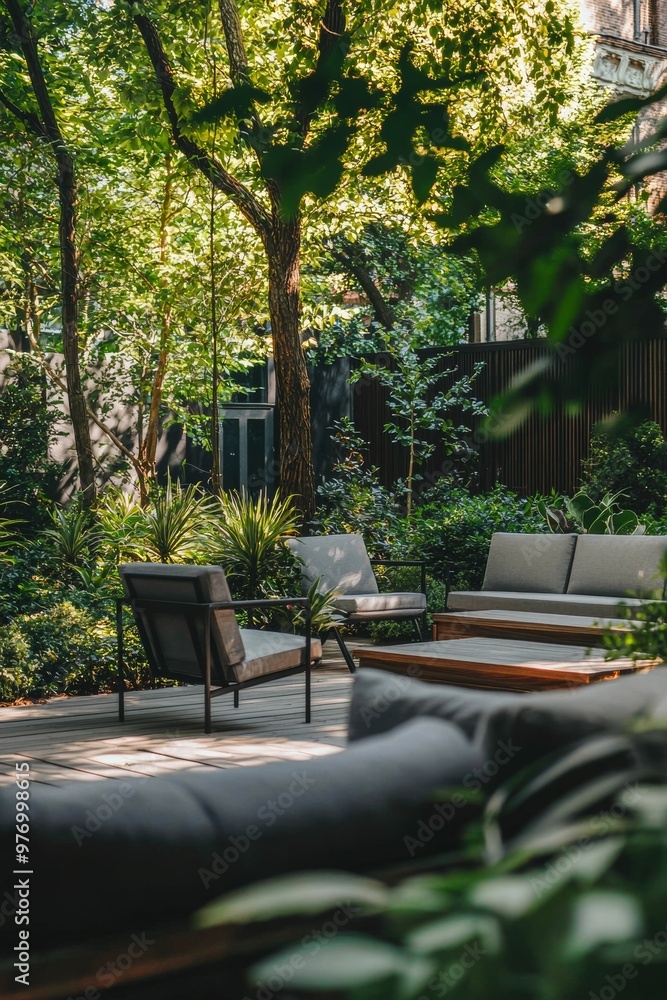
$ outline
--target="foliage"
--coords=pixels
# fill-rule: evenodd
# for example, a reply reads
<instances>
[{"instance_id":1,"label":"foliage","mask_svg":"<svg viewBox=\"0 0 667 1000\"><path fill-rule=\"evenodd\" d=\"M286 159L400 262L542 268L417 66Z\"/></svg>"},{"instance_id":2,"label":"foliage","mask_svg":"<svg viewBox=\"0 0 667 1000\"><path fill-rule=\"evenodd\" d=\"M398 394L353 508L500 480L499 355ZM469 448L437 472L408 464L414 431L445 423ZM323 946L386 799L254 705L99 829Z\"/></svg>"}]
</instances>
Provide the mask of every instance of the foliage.
<instances>
[{"instance_id":1,"label":"foliage","mask_svg":"<svg viewBox=\"0 0 667 1000\"><path fill-rule=\"evenodd\" d=\"M551 506L541 497L536 502L536 509L544 519L549 529L555 532L570 532L575 531L594 534L622 534L627 535L643 533L645 529L634 511L621 508L618 498L625 497L625 491L621 490L615 494L607 493L596 502L582 489L571 498L564 497L565 510Z\"/></svg>"},{"instance_id":2,"label":"foliage","mask_svg":"<svg viewBox=\"0 0 667 1000\"><path fill-rule=\"evenodd\" d=\"M282 542L284 537L297 534L298 515L291 497L282 498L278 492L272 499L262 492L255 500L244 493L222 493L217 501L217 512L213 519L213 532L212 549L215 554L215 561L222 564L235 597L249 599L260 596L294 596L300 592L300 582L294 559ZM293 582L292 588L285 591L285 585Z\"/></svg>"},{"instance_id":3,"label":"foliage","mask_svg":"<svg viewBox=\"0 0 667 1000\"><path fill-rule=\"evenodd\" d=\"M623 432L614 434L603 427L596 428L592 434L590 455L583 465L581 489L597 502L605 493L614 493L622 489L629 506L639 514L654 510L658 514L664 514L667 507L667 443L659 425L652 421L645 421L634 427L630 427Z\"/></svg>"},{"instance_id":4,"label":"foliage","mask_svg":"<svg viewBox=\"0 0 667 1000\"><path fill-rule=\"evenodd\" d=\"M400 531L400 513L395 499L379 482L377 468L366 466L364 454L367 446L348 417L334 423L332 437L337 453L331 476L320 484L317 491L318 500L317 515L314 525L315 532L319 534L355 533L363 536L370 555L378 558L395 550Z\"/></svg>"},{"instance_id":5,"label":"foliage","mask_svg":"<svg viewBox=\"0 0 667 1000\"><path fill-rule=\"evenodd\" d=\"M210 500L195 486L182 487L179 483L173 483L169 476L166 487L154 487L150 505L143 513L137 540L137 551L141 553L143 559L165 563L197 561L210 544L208 531L210 507Z\"/></svg>"},{"instance_id":6,"label":"foliage","mask_svg":"<svg viewBox=\"0 0 667 1000\"><path fill-rule=\"evenodd\" d=\"M11 701L21 698L62 694L87 694L114 689L117 680L115 626L109 618L86 608L78 607L69 600L60 600L48 609L20 615L0 628L0 699ZM147 682L148 676L144 657L139 647L130 645L126 653L128 677L134 683Z\"/></svg>"},{"instance_id":7,"label":"foliage","mask_svg":"<svg viewBox=\"0 0 667 1000\"><path fill-rule=\"evenodd\" d=\"M0 482L4 482L10 492L5 499L12 502L11 515L24 521L24 531L29 533L44 522L45 501L55 498L58 483L64 472L63 465L47 460L48 446L54 439L54 423L57 415L45 398L44 376L29 358L14 354L9 365L3 369L0 393Z\"/></svg>"},{"instance_id":8,"label":"foliage","mask_svg":"<svg viewBox=\"0 0 667 1000\"><path fill-rule=\"evenodd\" d=\"M42 531L42 538L52 543L57 555L69 570L75 570L89 565L95 561L97 549L101 539L100 534L95 531L89 510L74 501L68 508L56 507L51 513L52 527Z\"/></svg>"},{"instance_id":9,"label":"foliage","mask_svg":"<svg viewBox=\"0 0 667 1000\"><path fill-rule=\"evenodd\" d=\"M667 603L663 600L646 601L639 607L628 607L621 604L618 611L618 617L627 619L628 623L623 631L615 631L603 638L608 658L628 657L635 660L658 659L667 663ZM667 538L665 544L665 556L662 561L661 568L663 579L667 579Z\"/></svg>"},{"instance_id":10,"label":"foliage","mask_svg":"<svg viewBox=\"0 0 667 1000\"><path fill-rule=\"evenodd\" d=\"M325 243L324 273L319 287L315 284L317 276L306 275L305 290L318 293L315 305L308 301L304 318L316 334L317 346L310 354L317 363L329 363L339 356L365 357L385 350L386 323L409 331L416 347L456 344L467 337L471 311L480 304L480 281L473 262L450 255L442 245L424 235L423 239L410 238L409 231L416 221L409 212L405 218L395 217L389 222L371 221L352 240L339 232L331 236ZM366 301L369 286L382 304L379 310Z\"/></svg>"},{"instance_id":11,"label":"foliage","mask_svg":"<svg viewBox=\"0 0 667 1000\"><path fill-rule=\"evenodd\" d=\"M483 579L491 536L495 532L538 532L547 530L544 523L535 510L534 502L528 499L523 500L500 484L486 494L474 495L444 479L423 494L421 502L409 523L405 541L406 550L416 557L425 559L430 573L436 580L448 581L452 589L479 589Z\"/></svg>"},{"instance_id":12,"label":"foliage","mask_svg":"<svg viewBox=\"0 0 667 1000\"><path fill-rule=\"evenodd\" d=\"M9 504L7 497L8 490L6 484L0 482L0 567L11 565L15 562L15 554L17 547L20 543L17 537L17 528L22 522L12 518L5 517L4 513Z\"/></svg>"},{"instance_id":13,"label":"foliage","mask_svg":"<svg viewBox=\"0 0 667 1000\"><path fill-rule=\"evenodd\" d=\"M408 466L405 484L406 511L409 519L412 512L415 482L421 478L417 470L436 449L436 442L423 436L428 432L435 432L446 454L459 456L467 454L466 435L470 433L470 428L462 424L456 425L450 414L453 410L458 414L482 415L488 412L484 404L472 395L473 384L483 367L483 363L477 363L471 375L460 376L449 388L432 396L432 389L443 375L454 374L455 368L441 373L437 371L439 360L437 356L425 356L417 352L414 339L404 329L395 329L385 334L385 357L379 361L363 361L351 376L351 381L356 382L364 375L375 377L388 389L387 405L392 417L383 427L393 441L405 447L408 453Z\"/></svg>"}]
</instances>

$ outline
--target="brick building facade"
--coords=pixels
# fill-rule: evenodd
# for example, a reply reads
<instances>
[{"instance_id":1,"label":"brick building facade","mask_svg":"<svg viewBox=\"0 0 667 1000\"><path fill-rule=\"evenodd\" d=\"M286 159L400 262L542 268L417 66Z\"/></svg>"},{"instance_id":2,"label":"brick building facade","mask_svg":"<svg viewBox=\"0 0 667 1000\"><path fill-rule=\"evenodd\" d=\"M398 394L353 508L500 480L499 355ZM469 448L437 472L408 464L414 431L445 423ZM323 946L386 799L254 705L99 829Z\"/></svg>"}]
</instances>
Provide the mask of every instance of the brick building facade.
<instances>
[{"instance_id":1,"label":"brick building facade","mask_svg":"<svg viewBox=\"0 0 667 1000\"><path fill-rule=\"evenodd\" d=\"M667 0L580 0L584 24L596 40L595 58L592 71L593 77L600 85L607 87L617 96L648 96L667 80ZM648 135L657 121L667 114L667 101L652 107L638 118L638 137ZM649 210L667 193L667 174L662 173L646 184L650 194Z\"/></svg>"},{"instance_id":2,"label":"brick building facade","mask_svg":"<svg viewBox=\"0 0 667 1000\"><path fill-rule=\"evenodd\" d=\"M579 0L583 25L596 41L591 73L595 82L609 90L610 100L627 96L647 97L667 81L667 0ZM525 337L525 323L521 312L511 293L504 288L489 296L486 308L473 326L470 339L474 341L509 340ZM652 106L638 117L635 134L638 139L650 134L658 120L667 116L667 101ZM667 173L661 173L650 179L646 184L650 212L667 193Z\"/></svg>"}]
</instances>

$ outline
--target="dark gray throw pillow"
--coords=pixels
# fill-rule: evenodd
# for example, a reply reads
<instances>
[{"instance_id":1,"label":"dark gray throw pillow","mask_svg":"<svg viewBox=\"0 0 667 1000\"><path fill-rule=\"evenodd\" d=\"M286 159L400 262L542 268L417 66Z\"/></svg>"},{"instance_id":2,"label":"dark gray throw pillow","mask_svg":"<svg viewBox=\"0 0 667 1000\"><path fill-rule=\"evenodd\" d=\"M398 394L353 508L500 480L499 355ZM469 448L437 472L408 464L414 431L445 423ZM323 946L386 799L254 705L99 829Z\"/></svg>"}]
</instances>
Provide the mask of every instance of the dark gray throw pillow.
<instances>
[{"instance_id":1,"label":"dark gray throw pillow","mask_svg":"<svg viewBox=\"0 0 667 1000\"><path fill-rule=\"evenodd\" d=\"M301 869L371 870L458 847L460 833L477 812L456 789L439 800L439 791L456 788L481 764L479 754L458 728L436 719L416 719L387 735L314 760L229 769L215 767L140 780L75 782L59 788L35 783L31 790L31 866L39 875L39 890L31 897L31 943L37 950L106 933L133 934L168 920L182 918L224 892L261 879ZM15 789L0 790L0 853L9 856L15 835Z\"/></svg>"},{"instance_id":2,"label":"dark gray throw pillow","mask_svg":"<svg viewBox=\"0 0 667 1000\"><path fill-rule=\"evenodd\" d=\"M450 685L440 685L423 682L407 676L369 668L364 668L355 674L349 715L348 740L353 742L388 731L415 717L424 716L436 717L454 723L470 738L475 734L480 717L504 704L512 705L522 700L526 695L506 692L487 691Z\"/></svg>"},{"instance_id":3,"label":"dark gray throw pillow","mask_svg":"<svg viewBox=\"0 0 667 1000\"><path fill-rule=\"evenodd\" d=\"M488 691L451 685L434 685L379 670L362 669L355 676L349 721L349 740L354 741L383 732L416 716L433 716L452 722L479 744L484 760L482 776L490 785L506 779L510 774L545 755L592 735L620 730L631 719L638 717L658 717L661 711L660 702L667 709L667 667L660 667L650 672L567 690L540 692L530 694Z\"/></svg>"},{"instance_id":4,"label":"dark gray throw pillow","mask_svg":"<svg viewBox=\"0 0 667 1000\"><path fill-rule=\"evenodd\" d=\"M499 742L510 741L517 748L507 772L590 736L623 730L631 720L636 718L655 719L667 716L667 667L661 666L650 672L592 684L583 688L524 695L521 701L500 704L479 719L476 734L485 756L490 755Z\"/></svg>"}]
</instances>

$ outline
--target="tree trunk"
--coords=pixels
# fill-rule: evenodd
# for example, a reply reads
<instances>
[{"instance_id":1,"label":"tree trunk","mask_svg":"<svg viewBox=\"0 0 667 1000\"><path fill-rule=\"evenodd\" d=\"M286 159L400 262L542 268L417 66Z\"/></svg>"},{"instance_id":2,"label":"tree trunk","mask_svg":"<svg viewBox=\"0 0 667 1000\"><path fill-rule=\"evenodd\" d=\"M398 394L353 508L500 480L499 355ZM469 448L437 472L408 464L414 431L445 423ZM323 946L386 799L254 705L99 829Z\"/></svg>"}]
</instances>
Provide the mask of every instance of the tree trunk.
<instances>
[{"instance_id":1,"label":"tree trunk","mask_svg":"<svg viewBox=\"0 0 667 1000\"><path fill-rule=\"evenodd\" d=\"M269 307L279 405L280 473L281 490L284 496L293 495L302 514L304 530L313 518L315 510L315 496L311 458L312 452L310 416L310 386L300 334L300 257L301 223L299 216L284 221L275 208L270 238L267 244L267 253L269 266Z\"/></svg>"},{"instance_id":2,"label":"tree trunk","mask_svg":"<svg viewBox=\"0 0 667 1000\"><path fill-rule=\"evenodd\" d=\"M93 456L87 412L80 376L78 334L78 257L76 245L76 208L77 194L73 159L69 153L52 105L46 78L39 57L37 36L19 0L4 0L4 5L10 15L14 29L22 49L35 99L39 110L39 115L23 111L3 96L3 104L32 132L49 146L57 164L57 184L59 199L59 236L61 271L62 319L63 351L65 360L67 389L79 469L80 486L85 507L94 504L96 497Z\"/></svg>"},{"instance_id":3,"label":"tree trunk","mask_svg":"<svg viewBox=\"0 0 667 1000\"><path fill-rule=\"evenodd\" d=\"M146 426L145 437L139 447L139 479L140 501L142 507L147 506L149 499L149 483L156 478L155 464L164 384L170 356L169 334L171 329L172 313L171 301L168 295L168 281L164 273L169 257L169 235L168 226L172 210L173 188L172 157L169 153L166 158L166 176L161 207L159 241L160 248L159 259L161 268L160 287L164 295L160 305L160 327L157 364L151 388L151 398Z\"/></svg>"},{"instance_id":4,"label":"tree trunk","mask_svg":"<svg viewBox=\"0 0 667 1000\"><path fill-rule=\"evenodd\" d=\"M59 235L61 268L62 318L62 332L70 415L73 429L79 469L80 488L82 492L84 506L89 507L95 503L96 493L92 448L86 402L81 382L79 359L78 325L78 254L75 241L76 225L76 203L77 195L73 161L68 153L60 150L57 155L59 200L60 206Z\"/></svg>"}]
</instances>

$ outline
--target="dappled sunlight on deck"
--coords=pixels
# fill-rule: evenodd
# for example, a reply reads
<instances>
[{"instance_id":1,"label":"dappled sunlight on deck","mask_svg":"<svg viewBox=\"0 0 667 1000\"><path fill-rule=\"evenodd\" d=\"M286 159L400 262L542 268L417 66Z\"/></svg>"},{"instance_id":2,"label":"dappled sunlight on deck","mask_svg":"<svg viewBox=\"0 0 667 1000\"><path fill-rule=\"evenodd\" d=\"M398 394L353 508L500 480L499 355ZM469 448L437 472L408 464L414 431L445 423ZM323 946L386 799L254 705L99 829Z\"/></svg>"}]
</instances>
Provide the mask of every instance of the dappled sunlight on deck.
<instances>
[{"instance_id":1,"label":"dappled sunlight on deck","mask_svg":"<svg viewBox=\"0 0 667 1000\"><path fill-rule=\"evenodd\" d=\"M127 693L125 723L118 723L116 694L53 699L41 705L0 708L0 785L14 781L14 763L25 760L30 764L32 781L55 784L73 780L89 781L107 777L125 780L139 780L148 776L183 770L255 765L278 760L301 761L337 752L346 744L347 717L352 680L335 643L327 643L324 665L313 672L312 723L304 723L304 676L296 675L241 692L239 709L234 709L231 695L213 700L213 732L208 736L203 733L204 717L203 688L199 686Z\"/></svg>"}]
</instances>

